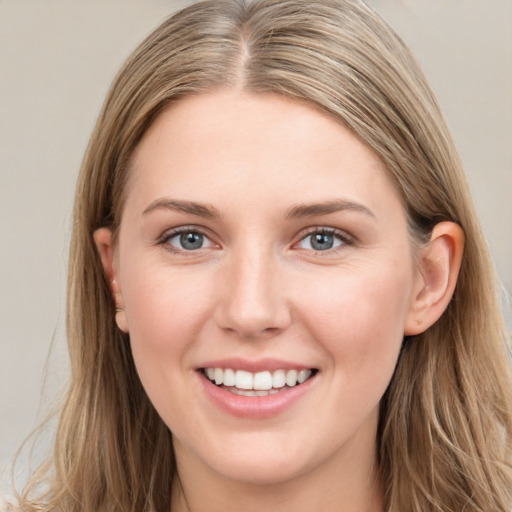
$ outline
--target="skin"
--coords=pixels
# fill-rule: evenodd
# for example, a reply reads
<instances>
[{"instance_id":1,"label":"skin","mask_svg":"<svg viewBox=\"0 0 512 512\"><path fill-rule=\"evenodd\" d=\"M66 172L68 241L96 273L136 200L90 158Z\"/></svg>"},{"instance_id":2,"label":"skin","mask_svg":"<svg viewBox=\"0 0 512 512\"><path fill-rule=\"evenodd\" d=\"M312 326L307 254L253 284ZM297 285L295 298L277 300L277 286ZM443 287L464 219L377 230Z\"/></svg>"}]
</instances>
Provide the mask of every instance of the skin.
<instances>
[{"instance_id":1,"label":"skin","mask_svg":"<svg viewBox=\"0 0 512 512\"><path fill-rule=\"evenodd\" d=\"M379 159L346 128L315 109L274 94L252 95L237 91L218 91L181 100L163 112L149 129L134 154L117 245L113 247L109 230L102 227L94 236L118 306L123 310L115 316L120 329L129 333L138 373L151 401L173 433L180 485L174 485L173 511L329 511L384 511L382 487L376 468L376 435L379 402L392 376L404 335L422 332L440 317L452 294L462 254L463 238L458 226L445 222L435 227L430 244L413 257L404 208ZM233 357L253 360L276 358L319 370L306 393L279 414L266 418L239 418L220 410L205 393L197 369L206 361ZM186 251L173 228L204 233L202 247ZM216 210L217 218L169 207L168 200L194 202ZM303 210L301 215L290 216L291 209L310 204L332 204L344 200L343 208L332 212ZM335 246L328 250L313 250L311 232L324 233Z\"/></svg>"}]
</instances>

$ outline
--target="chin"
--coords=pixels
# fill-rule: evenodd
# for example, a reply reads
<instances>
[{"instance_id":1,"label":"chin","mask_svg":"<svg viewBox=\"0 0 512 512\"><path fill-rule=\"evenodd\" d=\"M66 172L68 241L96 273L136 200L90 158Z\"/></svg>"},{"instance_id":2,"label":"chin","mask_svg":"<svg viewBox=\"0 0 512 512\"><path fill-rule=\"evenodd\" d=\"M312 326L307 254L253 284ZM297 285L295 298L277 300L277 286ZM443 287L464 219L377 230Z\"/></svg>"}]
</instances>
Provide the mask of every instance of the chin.
<instances>
[{"instance_id":1,"label":"chin","mask_svg":"<svg viewBox=\"0 0 512 512\"><path fill-rule=\"evenodd\" d=\"M250 460L243 458L228 461L224 464L215 466L213 470L222 475L227 479L248 485L269 486L282 484L295 479L308 471L303 465L280 459L274 457L269 459Z\"/></svg>"}]
</instances>

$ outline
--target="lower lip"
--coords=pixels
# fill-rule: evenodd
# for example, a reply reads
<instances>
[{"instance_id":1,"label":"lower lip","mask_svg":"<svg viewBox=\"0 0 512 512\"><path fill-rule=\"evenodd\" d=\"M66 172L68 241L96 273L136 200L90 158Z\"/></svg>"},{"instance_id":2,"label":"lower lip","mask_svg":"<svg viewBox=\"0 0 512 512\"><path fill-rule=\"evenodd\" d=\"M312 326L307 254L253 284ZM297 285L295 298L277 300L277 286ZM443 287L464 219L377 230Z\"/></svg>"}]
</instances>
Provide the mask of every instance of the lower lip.
<instances>
[{"instance_id":1,"label":"lower lip","mask_svg":"<svg viewBox=\"0 0 512 512\"><path fill-rule=\"evenodd\" d=\"M233 416L256 419L263 419L278 415L296 402L308 392L316 379L317 374L313 375L303 383L292 388L287 389L271 395L263 396L244 396L235 394L221 387L216 385L206 378L201 370L198 374L206 392L212 400L219 408Z\"/></svg>"}]
</instances>

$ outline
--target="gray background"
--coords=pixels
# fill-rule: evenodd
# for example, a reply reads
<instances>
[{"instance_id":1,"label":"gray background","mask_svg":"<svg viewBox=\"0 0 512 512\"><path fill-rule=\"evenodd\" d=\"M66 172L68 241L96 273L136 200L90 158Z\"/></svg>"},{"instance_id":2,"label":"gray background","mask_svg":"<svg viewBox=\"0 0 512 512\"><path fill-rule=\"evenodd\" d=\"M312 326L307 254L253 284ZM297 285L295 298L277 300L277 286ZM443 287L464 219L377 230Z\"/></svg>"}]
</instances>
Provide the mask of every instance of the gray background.
<instances>
[{"instance_id":1,"label":"gray background","mask_svg":"<svg viewBox=\"0 0 512 512\"><path fill-rule=\"evenodd\" d=\"M64 324L64 297L67 247L74 186L82 155L107 88L124 59L142 38L177 6L186 2L155 0L0 0L0 472L6 467L16 447L55 404L55 395L64 386L67 369ZM369 2L392 24L413 49L427 73L443 107L466 166L478 210L504 287L510 292L512 284L512 0L374 0ZM5 473L0 478L0 494L8 488ZM512 325L510 306L505 307L508 325Z\"/></svg>"}]
</instances>

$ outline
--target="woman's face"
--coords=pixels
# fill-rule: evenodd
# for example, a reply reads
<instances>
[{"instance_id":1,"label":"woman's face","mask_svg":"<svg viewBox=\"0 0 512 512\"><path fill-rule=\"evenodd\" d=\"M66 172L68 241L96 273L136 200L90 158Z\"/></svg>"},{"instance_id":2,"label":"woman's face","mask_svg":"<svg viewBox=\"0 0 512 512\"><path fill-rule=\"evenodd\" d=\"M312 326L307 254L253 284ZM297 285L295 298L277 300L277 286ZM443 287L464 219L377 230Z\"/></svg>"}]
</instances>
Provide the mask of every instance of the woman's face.
<instances>
[{"instance_id":1,"label":"woman's face","mask_svg":"<svg viewBox=\"0 0 512 512\"><path fill-rule=\"evenodd\" d=\"M151 401L173 434L179 470L243 481L277 483L329 467L351 467L351 477L367 470L374 461L379 402L392 376L414 299L422 283L413 261L404 208L379 159L348 130L320 112L281 96L220 91L188 98L174 104L158 117L135 151L118 241L114 251L114 269L123 313L118 318L120 326L129 333L137 371Z\"/></svg>"}]
</instances>

